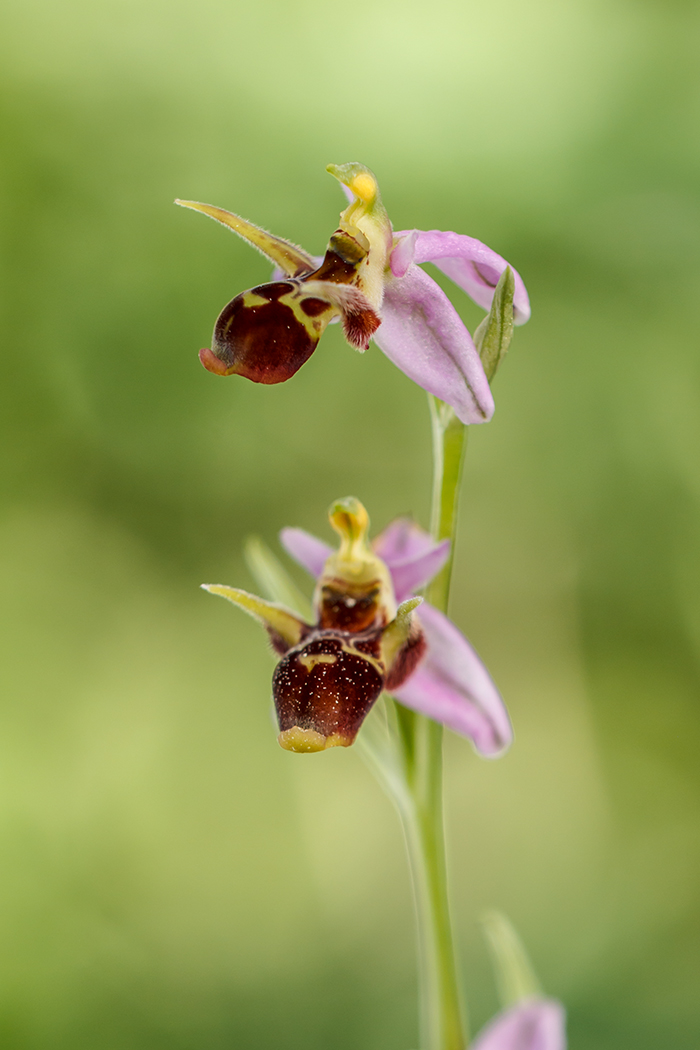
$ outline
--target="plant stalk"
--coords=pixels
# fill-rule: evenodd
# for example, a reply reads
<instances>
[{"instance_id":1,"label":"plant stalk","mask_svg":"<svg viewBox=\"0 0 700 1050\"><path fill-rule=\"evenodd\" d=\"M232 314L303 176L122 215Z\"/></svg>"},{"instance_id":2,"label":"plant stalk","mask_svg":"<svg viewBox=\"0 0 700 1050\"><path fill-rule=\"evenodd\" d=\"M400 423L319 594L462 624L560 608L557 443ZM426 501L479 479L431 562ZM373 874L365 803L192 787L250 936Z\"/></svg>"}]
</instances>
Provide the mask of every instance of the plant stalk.
<instances>
[{"instance_id":1,"label":"plant stalk","mask_svg":"<svg viewBox=\"0 0 700 1050\"><path fill-rule=\"evenodd\" d=\"M445 851L442 781L442 747L443 727L430 719L398 706L397 714L408 792L405 804L400 807L406 837L417 911L419 962L421 1050L465 1050L467 1043L466 1018L457 971L448 899ZM457 518L458 500L467 429L455 416L450 408L430 396L433 441L434 471L431 529L434 539L451 539L450 559L429 587L428 598L440 611L447 612Z\"/></svg>"}]
</instances>

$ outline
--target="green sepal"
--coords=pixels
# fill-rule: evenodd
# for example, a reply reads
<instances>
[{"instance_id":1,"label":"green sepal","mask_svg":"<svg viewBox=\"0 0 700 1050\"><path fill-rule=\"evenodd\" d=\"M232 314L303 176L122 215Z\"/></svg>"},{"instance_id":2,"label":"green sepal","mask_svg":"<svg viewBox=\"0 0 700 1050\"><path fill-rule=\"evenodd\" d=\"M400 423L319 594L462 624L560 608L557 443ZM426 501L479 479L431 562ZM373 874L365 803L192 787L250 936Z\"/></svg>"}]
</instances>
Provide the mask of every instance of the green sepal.
<instances>
[{"instance_id":1,"label":"green sepal","mask_svg":"<svg viewBox=\"0 0 700 1050\"><path fill-rule=\"evenodd\" d=\"M312 610L310 601L296 585L282 564L266 544L258 536L250 536L244 545L244 557L247 565L263 594L271 600L297 612L309 623L312 618Z\"/></svg>"},{"instance_id":2,"label":"green sepal","mask_svg":"<svg viewBox=\"0 0 700 1050\"><path fill-rule=\"evenodd\" d=\"M312 257L301 248L282 238L277 237L243 218L222 208L198 202L176 199L175 203L180 206L203 213L230 229L257 249L286 274L292 277L298 277L312 272L317 268L317 264Z\"/></svg>"},{"instance_id":3,"label":"green sepal","mask_svg":"<svg viewBox=\"0 0 700 1050\"><path fill-rule=\"evenodd\" d=\"M509 920L501 912L494 910L484 914L481 919L490 953L502 1009L508 1009L524 1001L542 996L541 988L523 944Z\"/></svg>"},{"instance_id":4,"label":"green sepal","mask_svg":"<svg viewBox=\"0 0 700 1050\"><path fill-rule=\"evenodd\" d=\"M280 604L269 602L238 588L232 588L225 585L203 584L202 588L214 594L225 598L246 612L259 622L273 631L278 635L291 647L298 645L307 626L294 612Z\"/></svg>"},{"instance_id":5,"label":"green sepal","mask_svg":"<svg viewBox=\"0 0 700 1050\"><path fill-rule=\"evenodd\" d=\"M487 378L490 384L508 349L513 334L513 300L515 288L513 273L510 267L506 267L501 276L495 289L490 311L474 332L474 342L480 356Z\"/></svg>"}]
</instances>

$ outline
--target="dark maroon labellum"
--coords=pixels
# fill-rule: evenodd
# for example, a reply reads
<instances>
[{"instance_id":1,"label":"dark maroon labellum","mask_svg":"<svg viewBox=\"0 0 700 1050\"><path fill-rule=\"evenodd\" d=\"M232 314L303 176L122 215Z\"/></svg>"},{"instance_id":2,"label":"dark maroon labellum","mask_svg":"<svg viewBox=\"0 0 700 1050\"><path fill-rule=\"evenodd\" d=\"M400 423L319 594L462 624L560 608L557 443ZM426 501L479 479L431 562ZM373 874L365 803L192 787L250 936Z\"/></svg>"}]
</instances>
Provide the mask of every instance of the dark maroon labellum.
<instances>
[{"instance_id":1,"label":"dark maroon labellum","mask_svg":"<svg viewBox=\"0 0 700 1050\"><path fill-rule=\"evenodd\" d=\"M239 374L257 383L274 384L287 380L306 362L315 349L325 324L318 319L324 311L331 313L329 306L316 299L293 299L299 283L281 281L257 287L236 297L223 309L215 325L211 355L224 366L221 371L204 352L200 357L205 367L220 374ZM293 309L292 302L298 303L297 310ZM308 307L302 311L302 303Z\"/></svg>"},{"instance_id":2,"label":"dark maroon labellum","mask_svg":"<svg viewBox=\"0 0 700 1050\"><path fill-rule=\"evenodd\" d=\"M376 640L360 640L335 632L318 632L302 645L290 650L277 666L273 679L273 693L280 729L280 744L292 750L316 751L335 746L347 746L353 742L364 719L381 692L384 684L383 668L373 651L379 649Z\"/></svg>"}]
</instances>

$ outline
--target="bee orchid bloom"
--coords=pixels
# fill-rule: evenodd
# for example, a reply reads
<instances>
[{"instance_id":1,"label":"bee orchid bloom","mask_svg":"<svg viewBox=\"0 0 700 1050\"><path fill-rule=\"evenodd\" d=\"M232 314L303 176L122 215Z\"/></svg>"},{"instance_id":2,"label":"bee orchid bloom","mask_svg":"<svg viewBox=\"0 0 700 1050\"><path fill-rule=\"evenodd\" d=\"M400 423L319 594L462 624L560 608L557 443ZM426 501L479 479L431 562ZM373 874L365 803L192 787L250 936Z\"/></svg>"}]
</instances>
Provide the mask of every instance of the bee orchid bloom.
<instances>
[{"instance_id":1,"label":"bee orchid bloom","mask_svg":"<svg viewBox=\"0 0 700 1050\"><path fill-rule=\"evenodd\" d=\"M533 999L521 1003L501 1013L486 1026L472 1044L472 1050L566 1050L565 1013L560 1003L550 999Z\"/></svg>"},{"instance_id":2,"label":"bee orchid bloom","mask_svg":"<svg viewBox=\"0 0 700 1050\"><path fill-rule=\"evenodd\" d=\"M274 672L272 690L280 728L279 741L284 749L308 753L352 744L363 721L384 688L396 688L408 678L425 652L425 638L413 611L423 600L416 596L397 604L388 567L369 545L367 537L369 521L365 508L355 499L345 499L331 506L329 520L342 539L338 553L328 550L320 568L314 598L315 624L308 624L289 608L223 585L204 585L208 591L225 597L258 619L267 629L272 646L281 659Z\"/></svg>"},{"instance_id":3,"label":"bee orchid bloom","mask_svg":"<svg viewBox=\"0 0 700 1050\"><path fill-rule=\"evenodd\" d=\"M466 638L444 614L424 601L415 617L420 622L425 646L420 658L401 682L388 682L385 687L399 703L442 723L453 731L470 739L479 753L492 758L503 752L512 741L512 729L505 706L486 668ZM438 542L409 518L398 518L373 540L372 549L388 569L396 600L400 604L425 585L439 572L449 555L449 540ZM284 528L280 535L281 542L289 554L314 577L320 577L332 548L302 529Z\"/></svg>"},{"instance_id":4,"label":"bee orchid bloom","mask_svg":"<svg viewBox=\"0 0 700 1050\"><path fill-rule=\"evenodd\" d=\"M479 753L495 757L511 743L512 733L507 711L485 667L460 631L440 612L412 594L439 572L449 554L449 541L438 543L406 517L396 520L369 545L367 512L357 499L347 499L334 504L328 517L341 538L339 553L302 529L287 528L280 534L283 547L317 579L314 597L315 625L305 623L292 610L223 585L205 585L206 590L225 597L258 619L267 629L274 649L282 657L273 676L273 694L280 727L279 744L292 751L315 751L352 744L363 721L383 689L403 703L471 739Z\"/></svg>"},{"instance_id":5,"label":"bee orchid bloom","mask_svg":"<svg viewBox=\"0 0 700 1050\"><path fill-rule=\"evenodd\" d=\"M329 322L340 319L348 343L363 352L372 337L383 352L417 384L452 406L461 422L473 424L490 420L494 407L491 389L472 338L444 291L419 266L431 261L482 307L489 310L497 282L508 264L501 256L474 238L450 232L412 230L394 234L372 171L360 164L329 165L327 170L340 181L350 200L321 260L224 209L196 202L177 200L178 204L205 213L246 239L273 263L280 278L241 293L225 306L215 324L211 348L200 350L200 360L206 369L218 375L240 374L256 382L272 384L288 380L312 354ZM515 287L513 305L515 324L524 323L531 316L527 292L520 276L513 270Z\"/></svg>"}]
</instances>

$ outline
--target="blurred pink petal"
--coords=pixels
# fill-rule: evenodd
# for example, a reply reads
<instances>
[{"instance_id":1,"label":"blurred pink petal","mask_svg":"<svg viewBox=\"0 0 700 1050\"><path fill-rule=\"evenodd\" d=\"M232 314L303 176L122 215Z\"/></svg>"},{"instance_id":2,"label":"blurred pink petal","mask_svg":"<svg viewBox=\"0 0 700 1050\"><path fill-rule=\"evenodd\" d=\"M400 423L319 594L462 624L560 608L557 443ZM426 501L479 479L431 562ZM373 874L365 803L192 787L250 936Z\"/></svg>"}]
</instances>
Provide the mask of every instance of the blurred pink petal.
<instances>
[{"instance_id":1,"label":"blurred pink petal","mask_svg":"<svg viewBox=\"0 0 700 1050\"><path fill-rule=\"evenodd\" d=\"M411 517L403 516L392 521L372 542L372 546L376 554L388 564L397 560L401 561L414 557L420 557L435 549L439 545L427 531L422 528Z\"/></svg>"},{"instance_id":2,"label":"blurred pink petal","mask_svg":"<svg viewBox=\"0 0 700 1050\"><path fill-rule=\"evenodd\" d=\"M409 518L398 518L374 539L373 548L387 565L391 573L397 602L401 603L423 586L438 573L449 557L450 541L446 540L438 543L424 530Z\"/></svg>"},{"instance_id":3,"label":"blurred pink petal","mask_svg":"<svg viewBox=\"0 0 700 1050\"><path fill-rule=\"evenodd\" d=\"M447 231L414 231L396 232L398 241L391 258L391 269L395 276L402 276L407 271L410 260L417 264L432 262L456 283L482 308L489 310L496 284L508 264L506 260L480 241L469 236ZM531 313L528 295L520 275L512 268L515 282L514 309L514 324L524 324L529 318ZM413 260L409 259L412 248Z\"/></svg>"},{"instance_id":4,"label":"blurred pink petal","mask_svg":"<svg viewBox=\"0 0 700 1050\"><path fill-rule=\"evenodd\" d=\"M417 384L452 406L461 422L470 424L483 423L490 419L494 410L493 398L477 351L470 335L448 298L435 282L417 266L411 265L403 277L388 280L386 285L381 325L373 335L374 340L383 352Z\"/></svg>"},{"instance_id":5,"label":"blurred pink petal","mask_svg":"<svg viewBox=\"0 0 700 1050\"><path fill-rule=\"evenodd\" d=\"M561 1004L553 1000L542 999L525 1002L500 1014L486 1026L471 1045L471 1050L566 1050L565 1013Z\"/></svg>"},{"instance_id":6,"label":"blurred pink petal","mask_svg":"<svg viewBox=\"0 0 700 1050\"><path fill-rule=\"evenodd\" d=\"M486 668L465 637L447 617L426 602L422 604L419 615L427 643L427 653L415 672L393 694L401 703L444 724L457 733L469 737L482 755L494 758L512 743L512 727L504 704Z\"/></svg>"},{"instance_id":7,"label":"blurred pink petal","mask_svg":"<svg viewBox=\"0 0 700 1050\"><path fill-rule=\"evenodd\" d=\"M319 539L299 528L288 527L281 530L280 535L280 540L283 546L292 557L316 579L322 574L325 562L333 552L333 548Z\"/></svg>"}]
</instances>

